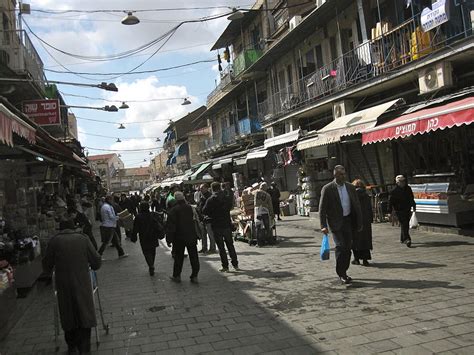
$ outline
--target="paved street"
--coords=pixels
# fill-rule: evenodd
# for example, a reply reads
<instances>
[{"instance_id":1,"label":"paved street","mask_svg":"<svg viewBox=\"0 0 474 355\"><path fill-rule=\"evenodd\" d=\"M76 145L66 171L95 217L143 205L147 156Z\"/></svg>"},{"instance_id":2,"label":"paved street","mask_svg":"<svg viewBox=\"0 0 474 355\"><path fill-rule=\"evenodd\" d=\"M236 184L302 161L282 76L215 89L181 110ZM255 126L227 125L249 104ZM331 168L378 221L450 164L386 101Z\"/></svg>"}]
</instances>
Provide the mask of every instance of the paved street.
<instances>
[{"instance_id":1,"label":"paved street","mask_svg":"<svg viewBox=\"0 0 474 355\"><path fill-rule=\"evenodd\" d=\"M189 264L186 259L182 284L173 284L168 279L172 264L167 248L159 248L157 274L150 278L138 244L123 242L130 258L116 261L115 249L106 250L107 261L99 272L101 294L110 330L109 336L100 329L101 343L97 354L165 353L172 354L214 353L219 354L311 354L323 352L329 354L368 354L372 353L401 354L474 354L474 238L415 231L412 236L414 243L411 249L399 244L398 229L387 225L374 225L374 267L351 266L349 273L354 279L354 284L348 287L338 284L334 269L334 253L326 263L319 260L320 234L311 231L312 223L301 217L291 217L280 223L277 231L282 240L277 247L259 248L236 242L242 271L222 274L217 271L220 266L218 255L201 257L200 285L188 283ZM32 305L0 348L1 354L54 354L51 289L41 284ZM61 354L66 348L61 336Z\"/></svg>"}]
</instances>

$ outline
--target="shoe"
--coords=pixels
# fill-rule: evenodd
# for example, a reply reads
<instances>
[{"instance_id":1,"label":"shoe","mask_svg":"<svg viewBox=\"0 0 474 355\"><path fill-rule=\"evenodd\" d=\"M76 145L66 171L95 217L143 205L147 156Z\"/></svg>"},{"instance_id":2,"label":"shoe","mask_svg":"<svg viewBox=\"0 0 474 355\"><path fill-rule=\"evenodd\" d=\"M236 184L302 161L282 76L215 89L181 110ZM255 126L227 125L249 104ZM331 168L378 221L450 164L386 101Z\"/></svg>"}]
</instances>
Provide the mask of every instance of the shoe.
<instances>
[{"instance_id":1,"label":"shoe","mask_svg":"<svg viewBox=\"0 0 474 355\"><path fill-rule=\"evenodd\" d=\"M351 263L351 264L356 265L360 265L360 261L358 259L354 259Z\"/></svg>"},{"instance_id":2,"label":"shoe","mask_svg":"<svg viewBox=\"0 0 474 355\"><path fill-rule=\"evenodd\" d=\"M363 266L368 267L372 265L366 260L363 260Z\"/></svg>"},{"instance_id":3,"label":"shoe","mask_svg":"<svg viewBox=\"0 0 474 355\"><path fill-rule=\"evenodd\" d=\"M155 272L155 271L154 267L150 267L149 270L149 274L150 276L154 276Z\"/></svg>"},{"instance_id":4,"label":"shoe","mask_svg":"<svg viewBox=\"0 0 474 355\"><path fill-rule=\"evenodd\" d=\"M218 252L215 250L210 250L205 253L207 254L215 254Z\"/></svg>"},{"instance_id":5,"label":"shoe","mask_svg":"<svg viewBox=\"0 0 474 355\"><path fill-rule=\"evenodd\" d=\"M241 270L238 266L234 266L234 270L237 271L241 271Z\"/></svg>"},{"instance_id":6,"label":"shoe","mask_svg":"<svg viewBox=\"0 0 474 355\"><path fill-rule=\"evenodd\" d=\"M181 278L179 277L170 276L169 279L174 282L176 283L180 283L181 282Z\"/></svg>"},{"instance_id":7,"label":"shoe","mask_svg":"<svg viewBox=\"0 0 474 355\"><path fill-rule=\"evenodd\" d=\"M229 268L226 268L224 267L219 270L219 271L223 273L229 272Z\"/></svg>"},{"instance_id":8,"label":"shoe","mask_svg":"<svg viewBox=\"0 0 474 355\"><path fill-rule=\"evenodd\" d=\"M353 281L352 280L350 277L346 276L342 276L341 278L340 276L340 279L343 285L344 284L349 284Z\"/></svg>"},{"instance_id":9,"label":"shoe","mask_svg":"<svg viewBox=\"0 0 474 355\"><path fill-rule=\"evenodd\" d=\"M198 280L197 276L193 277L191 277L190 280L190 282L194 284L198 284L199 283Z\"/></svg>"},{"instance_id":10,"label":"shoe","mask_svg":"<svg viewBox=\"0 0 474 355\"><path fill-rule=\"evenodd\" d=\"M280 218L276 219L279 221L282 221L282 219Z\"/></svg>"},{"instance_id":11,"label":"shoe","mask_svg":"<svg viewBox=\"0 0 474 355\"><path fill-rule=\"evenodd\" d=\"M101 258L101 262L105 262L108 260L106 258L102 257Z\"/></svg>"},{"instance_id":12,"label":"shoe","mask_svg":"<svg viewBox=\"0 0 474 355\"><path fill-rule=\"evenodd\" d=\"M409 249L411 246L411 242L412 244L411 240L408 240L407 239L406 244Z\"/></svg>"},{"instance_id":13,"label":"shoe","mask_svg":"<svg viewBox=\"0 0 474 355\"><path fill-rule=\"evenodd\" d=\"M204 254L207 253L207 250L203 249L201 249L198 253Z\"/></svg>"},{"instance_id":14,"label":"shoe","mask_svg":"<svg viewBox=\"0 0 474 355\"><path fill-rule=\"evenodd\" d=\"M130 255L128 254L122 254L124 255L120 255L119 258L120 259L126 258Z\"/></svg>"}]
</instances>

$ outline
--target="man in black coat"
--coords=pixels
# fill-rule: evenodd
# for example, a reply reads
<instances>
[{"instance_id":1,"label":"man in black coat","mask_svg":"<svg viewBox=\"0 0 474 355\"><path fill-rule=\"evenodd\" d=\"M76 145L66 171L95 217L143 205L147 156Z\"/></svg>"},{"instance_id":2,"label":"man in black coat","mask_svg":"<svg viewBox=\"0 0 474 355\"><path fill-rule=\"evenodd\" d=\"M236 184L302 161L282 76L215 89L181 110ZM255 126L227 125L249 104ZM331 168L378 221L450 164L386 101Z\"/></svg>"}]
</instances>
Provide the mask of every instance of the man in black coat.
<instances>
[{"instance_id":1,"label":"man in black coat","mask_svg":"<svg viewBox=\"0 0 474 355\"><path fill-rule=\"evenodd\" d=\"M400 242L405 244L409 247L411 247L411 238L409 232L409 223L411 216L411 208L415 213L416 209L416 204L414 200L414 196L411 187L407 185L406 179L403 175L399 175L395 177L397 186L390 192L389 199L389 211L394 210L399 220L401 228L401 233Z\"/></svg>"},{"instance_id":2,"label":"man in black coat","mask_svg":"<svg viewBox=\"0 0 474 355\"><path fill-rule=\"evenodd\" d=\"M195 227L194 218L198 215L193 211L193 207L186 203L184 194L177 190L174 195L175 203L173 207L169 210L166 228L166 240L169 245L172 245L172 250L174 253L174 262L173 275L169 278L175 282L180 282L184 258L185 249L187 249L192 269L190 278L192 283L198 283L197 279L200 268L197 247L197 242L198 238Z\"/></svg>"},{"instance_id":3,"label":"man in black coat","mask_svg":"<svg viewBox=\"0 0 474 355\"><path fill-rule=\"evenodd\" d=\"M204 233L201 241L202 243L202 249L198 252L203 253L211 253L211 254L216 252L216 245L211 224L211 221L209 217L203 214L203 209L207 201L212 195L207 184L202 184L200 187L200 198L197 206L197 210L200 216L201 220L205 227L207 233ZM207 237L209 237L209 250L208 248L208 244Z\"/></svg>"},{"instance_id":4,"label":"man in black coat","mask_svg":"<svg viewBox=\"0 0 474 355\"><path fill-rule=\"evenodd\" d=\"M211 224L213 231L215 241L218 247L222 266L221 272L229 272L229 263L225 247L226 245L233 266L235 270L239 270L238 264L238 260L232 237L230 211L232 208L232 202L224 193L221 189L221 185L217 182L213 182L211 186L212 194L206 202L203 208L203 214L207 216L211 219Z\"/></svg>"},{"instance_id":5,"label":"man in black coat","mask_svg":"<svg viewBox=\"0 0 474 355\"><path fill-rule=\"evenodd\" d=\"M87 236L75 230L75 225L70 215L59 224L60 232L50 240L43 261L45 271L50 272L55 271L55 279L57 291L57 299L61 323L64 333L69 353L90 354L90 348L91 328L97 326L89 267L96 271L101 265L101 258Z\"/></svg>"},{"instance_id":6,"label":"man in black coat","mask_svg":"<svg viewBox=\"0 0 474 355\"><path fill-rule=\"evenodd\" d=\"M345 168L341 165L337 165L334 169L334 181L327 184L322 188L319 209L321 232L328 235L328 228L331 230L336 248L336 272L340 279L345 284L349 284L353 280L347 275L347 271L350 265L353 231L362 231L362 214L359 200L355 188L352 184L346 182Z\"/></svg>"},{"instance_id":7,"label":"man in black coat","mask_svg":"<svg viewBox=\"0 0 474 355\"><path fill-rule=\"evenodd\" d=\"M280 199L281 195L280 191L277 186L276 182L272 182L271 185L270 189L268 189L268 193L270 194L272 202L273 207L273 211L279 221L281 220L280 213Z\"/></svg>"}]
</instances>

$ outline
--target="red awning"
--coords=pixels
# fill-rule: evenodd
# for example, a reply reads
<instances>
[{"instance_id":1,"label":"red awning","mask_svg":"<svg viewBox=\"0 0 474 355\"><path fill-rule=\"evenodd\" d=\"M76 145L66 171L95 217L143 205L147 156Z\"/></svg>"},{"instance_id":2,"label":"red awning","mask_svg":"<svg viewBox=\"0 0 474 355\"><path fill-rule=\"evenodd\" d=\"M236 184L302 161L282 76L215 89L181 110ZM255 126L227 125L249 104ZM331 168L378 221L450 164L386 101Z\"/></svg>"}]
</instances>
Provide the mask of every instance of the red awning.
<instances>
[{"instance_id":1,"label":"red awning","mask_svg":"<svg viewBox=\"0 0 474 355\"><path fill-rule=\"evenodd\" d=\"M13 133L25 139L30 143L33 144L36 142L35 129L12 112L8 108L2 104L0 104L0 142L9 146L13 146Z\"/></svg>"},{"instance_id":2,"label":"red awning","mask_svg":"<svg viewBox=\"0 0 474 355\"><path fill-rule=\"evenodd\" d=\"M422 134L436 130L471 124L474 120L474 97L469 97L464 99L449 103L445 105L421 110L416 112L401 116L391 121L379 126L365 131L362 136L362 145L405 137L418 134Z\"/></svg>"}]
</instances>

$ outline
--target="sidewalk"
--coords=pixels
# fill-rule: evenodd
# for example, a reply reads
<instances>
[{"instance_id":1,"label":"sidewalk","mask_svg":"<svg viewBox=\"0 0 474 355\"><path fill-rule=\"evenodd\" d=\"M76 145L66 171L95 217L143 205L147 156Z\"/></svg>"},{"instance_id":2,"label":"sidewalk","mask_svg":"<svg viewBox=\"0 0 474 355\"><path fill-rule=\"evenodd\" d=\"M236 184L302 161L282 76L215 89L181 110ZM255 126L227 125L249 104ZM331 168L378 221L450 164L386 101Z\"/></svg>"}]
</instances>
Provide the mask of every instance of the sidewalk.
<instances>
[{"instance_id":1,"label":"sidewalk","mask_svg":"<svg viewBox=\"0 0 474 355\"><path fill-rule=\"evenodd\" d=\"M303 217L288 217L277 226L281 242L277 247L257 248L238 241L236 245L243 271L222 274L217 271L220 266L218 255L201 257L200 285L192 285L187 279L190 272L189 261L185 260L182 284L171 283L168 279L173 264L166 248L159 248L156 276L150 278L138 244L123 242L130 258L116 261L116 249L108 248L105 256L108 260L98 273L105 315L111 329L108 336L101 330L101 342L98 354L166 353L171 354L213 353L218 354L312 354L324 352L328 354L368 354L372 353L427 354L435 353L474 354L474 287L472 283L474 271L474 239L466 237L417 231L413 233L413 249L399 244L399 230L386 224L374 224L374 267L351 266L349 273L354 279L354 284L348 287L339 284L334 271L334 253L326 263L319 260L320 233L314 232L313 222ZM51 289L41 283L32 305L0 347L0 354L54 354ZM61 354L66 348L61 337Z\"/></svg>"}]
</instances>

